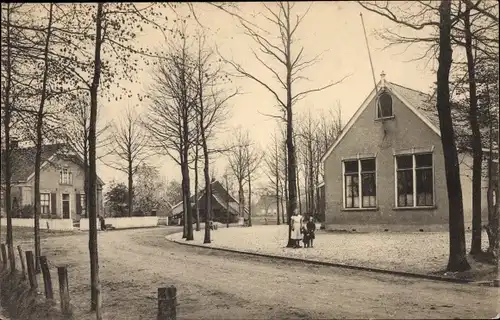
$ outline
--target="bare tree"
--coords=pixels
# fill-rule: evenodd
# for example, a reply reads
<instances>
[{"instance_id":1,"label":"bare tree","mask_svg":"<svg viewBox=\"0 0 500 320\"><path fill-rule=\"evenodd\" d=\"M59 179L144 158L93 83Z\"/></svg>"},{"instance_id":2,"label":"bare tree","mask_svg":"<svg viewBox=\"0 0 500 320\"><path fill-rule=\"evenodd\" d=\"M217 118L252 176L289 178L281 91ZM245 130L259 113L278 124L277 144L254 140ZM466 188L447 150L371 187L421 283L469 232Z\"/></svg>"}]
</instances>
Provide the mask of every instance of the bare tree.
<instances>
[{"instance_id":1,"label":"bare tree","mask_svg":"<svg viewBox=\"0 0 500 320\"><path fill-rule=\"evenodd\" d=\"M314 119L309 108L306 114L302 115L302 118L299 118L299 126L296 134L299 138L300 144L299 150L302 154L302 159L304 159L305 172L306 198L307 209L305 210L310 214L315 215L316 211L315 198L315 172L318 168L316 153L316 132L318 129L318 123L317 119Z\"/></svg>"},{"instance_id":2,"label":"bare tree","mask_svg":"<svg viewBox=\"0 0 500 320\"><path fill-rule=\"evenodd\" d=\"M68 105L68 114L62 132L64 142L69 145L71 149L75 151L83 160L84 176L85 174L84 181L85 199L86 203L85 208L89 207L88 203L89 185L89 146L88 142L90 118L88 98L85 96L78 96L72 103ZM105 135L109 130L111 126L111 123L106 123L100 128L96 130L96 149L108 150L96 157L99 161L110 154L109 146L112 141L109 136ZM84 217L88 218L88 210L84 210Z\"/></svg>"},{"instance_id":3,"label":"bare tree","mask_svg":"<svg viewBox=\"0 0 500 320\"><path fill-rule=\"evenodd\" d=\"M231 172L237 181L238 189L239 213L240 217L244 217L245 209L245 205L244 184L247 179L249 170L248 166L249 162L247 150L250 148L251 143L248 131L244 131L240 126L235 131L234 138L229 147L228 146L229 151L227 154L228 161Z\"/></svg>"},{"instance_id":4,"label":"bare tree","mask_svg":"<svg viewBox=\"0 0 500 320\"><path fill-rule=\"evenodd\" d=\"M451 32L452 25L451 12L451 1L447 0L442 0L440 7L440 19L439 66L437 76L437 106L439 117L441 136L445 161L446 177L449 206L450 244L450 252L447 270L452 271L462 271L470 269L466 257L464 217L458 160L451 114L449 83L449 77L452 61Z\"/></svg>"},{"instance_id":5,"label":"bare tree","mask_svg":"<svg viewBox=\"0 0 500 320\"><path fill-rule=\"evenodd\" d=\"M255 59L273 75L282 91L274 89L272 84L264 81L260 77L245 69L239 64L232 61L228 61L236 71L240 75L251 79L259 84L272 94L278 104L281 115L273 115L286 123L287 172L289 206L287 206L287 217L296 209L297 204L296 193L296 154L293 139L293 105L310 93L318 92L331 87L345 79L316 88L308 89L298 92L294 89L296 84L301 80L307 79L304 74L305 70L319 61L320 55L307 60L304 55L304 47L297 46L296 39L296 34L311 6L301 15L294 15L296 3L284 2L273 4L278 8L274 9L263 3L264 11L263 18L275 28L275 32L265 31L238 16L246 35L252 39L260 52L259 54L252 50ZM289 236L288 245L290 248L293 244ZM271 59L275 64L268 63Z\"/></svg>"},{"instance_id":6,"label":"bare tree","mask_svg":"<svg viewBox=\"0 0 500 320\"><path fill-rule=\"evenodd\" d=\"M5 183L5 209L7 221L6 243L9 249L9 260L13 260L10 247L13 247L12 220L11 187L12 168L11 170L11 155L12 149L10 137L11 127L11 120L13 112L12 104L13 70L14 59L13 54L13 48L15 40L13 36L13 31L11 25L12 17L20 4L2 3L2 29L2 84L2 108L3 136L5 143L5 149L2 149L2 161L6 170L2 173Z\"/></svg>"},{"instance_id":7,"label":"bare tree","mask_svg":"<svg viewBox=\"0 0 500 320\"><path fill-rule=\"evenodd\" d=\"M217 131L221 129L229 115L227 105L230 99L239 94L237 89L228 92L222 85L227 84L228 77L223 73L222 66L217 60L213 50L206 45L206 35L202 32L198 32L197 37L196 67L195 78L195 89L197 93L196 109L197 131L199 134L198 141L201 145L204 166L203 170L205 186L205 202L204 206L205 218L205 228L204 243L210 243L211 241L209 224L212 212L211 199L212 192L211 188L210 165L210 156L223 150L218 150L210 145L215 137Z\"/></svg>"},{"instance_id":8,"label":"bare tree","mask_svg":"<svg viewBox=\"0 0 500 320\"><path fill-rule=\"evenodd\" d=\"M133 190L133 184L134 176L138 169L150 155L147 148L148 144L148 137L141 124L141 119L131 107L126 109L124 118L119 125L113 125L111 135L111 139L110 143L111 149L111 154L118 159L107 162L106 164L111 167L127 174L128 184L128 215L132 217L133 209L133 201L134 197Z\"/></svg>"},{"instance_id":9,"label":"bare tree","mask_svg":"<svg viewBox=\"0 0 500 320\"><path fill-rule=\"evenodd\" d=\"M196 61L191 54L185 27L182 28L180 44L173 41L168 41L165 56L158 63L153 74L154 83L150 91L152 99L144 124L149 132L151 146L161 150L177 163L181 167L183 192L184 230L186 240L193 240L192 209L190 202L189 153L196 138L196 115L195 108L197 101L197 93L195 89Z\"/></svg>"},{"instance_id":10,"label":"bare tree","mask_svg":"<svg viewBox=\"0 0 500 320\"><path fill-rule=\"evenodd\" d=\"M154 17L165 20L162 11L157 9L168 5L163 4L103 3L96 4L74 4L62 7L56 4L60 10L64 10L64 26L58 30L58 39L63 40L64 44L57 53L58 58L67 66L63 68L66 81L76 87L80 87L90 92L90 118L88 139L89 149L89 188L90 192L88 196L89 230L89 251L91 271L91 310L96 312L97 319L101 319L100 283L98 269L97 224L97 209L96 138L96 128L99 93L100 88L110 89L119 78L134 79L133 73L138 69L137 59L153 55L148 48L137 48L133 41L136 37L138 31L142 30L144 25L148 24L165 35L167 28L155 21ZM116 99L121 99L122 95L115 95ZM122 93L129 90L122 88Z\"/></svg>"},{"instance_id":11,"label":"bare tree","mask_svg":"<svg viewBox=\"0 0 500 320\"><path fill-rule=\"evenodd\" d=\"M279 155L280 144L278 135L275 133L271 138L272 144L268 148L267 156L265 156L264 161L266 165L265 175L267 176L269 183L274 191L276 202L277 225L280 225L280 214L281 192L281 186L280 182L282 178L280 167L281 164Z\"/></svg>"},{"instance_id":12,"label":"bare tree","mask_svg":"<svg viewBox=\"0 0 500 320\"><path fill-rule=\"evenodd\" d=\"M256 173L262 161L263 157L263 153L258 149L257 149L253 143L251 143L245 147L245 156L247 163L246 167L247 173L246 180L248 184L248 226L252 226L252 193L252 180Z\"/></svg>"}]
</instances>

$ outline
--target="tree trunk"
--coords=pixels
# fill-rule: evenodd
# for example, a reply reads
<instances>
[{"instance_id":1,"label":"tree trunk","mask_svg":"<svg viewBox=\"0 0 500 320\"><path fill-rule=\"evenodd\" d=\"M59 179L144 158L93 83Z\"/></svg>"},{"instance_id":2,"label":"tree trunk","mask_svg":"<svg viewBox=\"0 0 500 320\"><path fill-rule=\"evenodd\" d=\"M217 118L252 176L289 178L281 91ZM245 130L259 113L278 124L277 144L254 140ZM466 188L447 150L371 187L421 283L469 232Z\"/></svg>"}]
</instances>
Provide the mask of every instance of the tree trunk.
<instances>
[{"instance_id":1,"label":"tree trunk","mask_svg":"<svg viewBox=\"0 0 500 320\"><path fill-rule=\"evenodd\" d=\"M281 200L280 193L280 174L279 151L279 147L277 142L275 140L275 173L274 171L275 177L275 183L276 203L277 224L278 225L280 225L280 204Z\"/></svg>"},{"instance_id":2,"label":"tree trunk","mask_svg":"<svg viewBox=\"0 0 500 320\"><path fill-rule=\"evenodd\" d=\"M440 7L440 30L439 45L440 47L438 60L439 64L437 75L437 106L439 117L441 135L445 164L446 180L449 205L449 215L450 253L447 268L448 271L462 271L470 269L466 256L464 221L464 216L462 200L462 193L458 160L451 115L450 105L449 76L452 59L452 51L450 38L451 28L451 4L450 0L442 0Z\"/></svg>"},{"instance_id":3,"label":"tree trunk","mask_svg":"<svg viewBox=\"0 0 500 320\"><path fill-rule=\"evenodd\" d=\"M196 142L195 159L194 169L195 173L195 195L196 215L196 231L200 231L200 216L199 211L198 190L199 186L198 171L198 159L199 153L198 138Z\"/></svg>"},{"instance_id":4,"label":"tree trunk","mask_svg":"<svg viewBox=\"0 0 500 320\"><path fill-rule=\"evenodd\" d=\"M311 139L309 139L308 144L308 153L309 161L308 159L309 169L309 175L308 173L309 182L310 202L309 201L310 206L308 210L311 215L314 215L315 211L315 198L314 177L314 165L313 156L312 143Z\"/></svg>"},{"instance_id":5,"label":"tree trunk","mask_svg":"<svg viewBox=\"0 0 500 320\"><path fill-rule=\"evenodd\" d=\"M275 191L276 193L276 207L277 221L277 225L280 225L280 194L278 180L277 178Z\"/></svg>"},{"instance_id":6,"label":"tree trunk","mask_svg":"<svg viewBox=\"0 0 500 320\"><path fill-rule=\"evenodd\" d=\"M133 162L129 157L128 162L128 174L127 172L128 178L128 197L127 201L128 209L128 216L131 217L133 212L133 199L134 195L133 188ZM131 154L130 152L129 155Z\"/></svg>"},{"instance_id":7,"label":"tree trunk","mask_svg":"<svg viewBox=\"0 0 500 320\"><path fill-rule=\"evenodd\" d=\"M11 168L12 165L11 160L11 154L12 148L10 144L10 123L12 110L11 108L10 93L12 86L12 52L10 20L11 16L11 11L10 4L7 2L7 24L6 28L7 46L7 62L5 67L7 75L5 93L5 101L4 128L5 150L5 207L7 222L6 243L9 248L13 246L12 221L11 187L11 175L12 177Z\"/></svg>"},{"instance_id":8,"label":"tree trunk","mask_svg":"<svg viewBox=\"0 0 500 320\"><path fill-rule=\"evenodd\" d=\"M239 181L238 182L238 187L239 205L239 211L240 217L243 217L244 219L244 211L245 199L243 185L243 177L238 177Z\"/></svg>"},{"instance_id":9,"label":"tree trunk","mask_svg":"<svg viewBox=\"0 0 500 320\"><path fill-rule=\"evenodd\" d=\"M248 172L248 188L249 186L248 195L248 226L250 227L252 226L251 213L252 215L251 209L252 205L251 200L252 200L251 193L251 179L250 172Z\"/></svg>"},{"instance_id":10,"label":"tree trunk","mask_svg":"<svg viewBox=\"0 0 500 320\"><path fill-rule=\"evenodd\" d=\"M209 167L209 154L206 139L205 132L202 124L201 133L202 143L204 159L204 168L205 190L205 228L204 243L211 243L211 232L209 223L211 218L212 209L211 204L211 195L212 195L210 174ZM203 119L203 114L200 118Z\"/></svg>"},{"instance_id":11,"label":"tree trunk","mask_svg":"<svg viewBox=\"0 0 500 320\"><path fill-rule=\"evenodd\" d=\"M490 120L490 132L489 147L490 153L488 159L488 184L487 195L488 217L488 225L486 229L488 236L489 244L487 252L494 255L495 251L494 247L496 242L496 223L499 223L495 219L495 211L493 199L494 193L493 174L493 157L492 150L493 146L492 139L492 125Z\"/></svg>"},{"instance_id":12,"label":"tree trunk","mask_svg":"<svg viewBox=\"0 0 500 320\"><path fill-rule=\"evenodd\" d=\"M499 235L498 231L499 223L499 217L496 213L496 209L494 205L494 189L498 194L498 184L495 189L495 182L493 178L496 173L493 170L493 121L490 109L492 105L488 104L489 132L489 149L490 151L488 159L488 186L487 195L488 217L488 224L486 229L488 237L489 244L487 252L492 256L494 261L499 258L496 256L497 250L496 246L498 243L498 239ZM488 97L490 97L489 87L486 83L486 88Z\"/></svg>"},{"instance_id":13,"label":"tree trunk","mask_svg":"<svg viewBox=\"0 0 500 320\"><path fill-rule=\"evenodd\" d=\"M482 252L481 245L482 223L481 218L481 199L482 165L482 149L481 134L479 128L477 110L477 98L475 72L475 63L473 55L472 42L472 36L470 20L470 14L472 3L466 0L466 10L464 14L465 47L466 51L469 80L470 105L469 110L469 117L472 133L472 150L473 154L472 183L472 240L470 254L474 255Z\"/></svg>"},{"instance_id":14,"label":"tree trunk","mask_svg":"<svg viewBox=\"0 0 500 320\"><path fill-rule=\"evenodd\" d=\"M86 135L84 146L85 147L84 158L84 180L85 200L85 205L84 218L88 218L89 199L88 196L90 194L89 183L89 173L88 152L88 148L87 144L88 140L88 135Z\"/></svg>"},{"instance_id":15,"label":"tree trunk","mask_svg":"<svg viewBox=\"0 0 500 320\"><path fill-rule=\"evenodd\" d=\"M49 47L52 30L53 4L51 3L49 7L49 18L47 30L47 35L45 40L44 55L44 69L42 81L42 88L39 107L37 115L36 132L36 143L35 166L35 175L34 190L35 194L34 213L34 231L35 253L35 268L37 273L41 272L39 260L41 255L40 238L40 177L42 149L43 147L43 126L45 102L47 95L47 88L49 68Z\"/></svg>"},{"instance_id":16,"label":"tree trunk","mask_svg":"<svg viewBox=\"0 0 500 320\"><path fill-rule=\"evenodd\" d=\"M190 201L190 186L189 167L188 163L189 157L188 150L189 152L189 134L188 111L184 109L183 120L183 139L184 143L183 154L184 161L185 162L181 163L184 186L185 193L187 202L186 209L186 221L187 225L186 230L187 231L186 238L187 241L191 241L194 240L193 234L192 209Z\"/></svg>"},{"instance_id":17,"label":"tree trunk","mask_svg":"<svg viewBox=\"0 0 500 320\"><path fill-rule=\"evenodd\" d=\"M90 92L91 96L89 132L89 186L90 192L88 196L89 200L89 246L91 277L91 310L96 312L96 319L101 320L101 313L100 285L99 276L98 252L97 233L97 201L96 196L97 185L96 162L96 131L98 92L101 70L101 58L102 32L102 23L104 18L103 9L103 3L97 3L96 26L95 58L93 80Z\"/></svg>"},{"instance_id":18,"label":"tree trunk","mask_svg":"<svg viewBox=\"0 0 500 320\"><path fill-rule=\"evenodd\" d=\"M299 212L302 216L302 203L301 199L300 184L299 172L297 169L297 190L298 198Z\"/></svg>"},{"instance_id":19,"label":"tree trunk","mask_svg":"<svg viewBox=\"0 0 500 320\"><path fill-rule=\"evenodd\" d=\"M315 216L314 216L316 220L319 220L320 215L320 211L321 203L320 205L321 200L319 191L320 191L318 187L319 183L319 168L320 164L318 160L316 167L315 172L314 186L316 199L315 200Z\"/></svg>"},{"instance_id":20,"label":"tree trunk","mask_svg":"<svg viewBox=\"0 0 500 320\"><path fill-rule=\"evenodd\" d=\"M227 205L226 214L226 227L229 228L230 219L229 202L229 192L228 181L227 174L225 174L225 178L226 192L226 207Z\"/></svg>"}]
</instances>

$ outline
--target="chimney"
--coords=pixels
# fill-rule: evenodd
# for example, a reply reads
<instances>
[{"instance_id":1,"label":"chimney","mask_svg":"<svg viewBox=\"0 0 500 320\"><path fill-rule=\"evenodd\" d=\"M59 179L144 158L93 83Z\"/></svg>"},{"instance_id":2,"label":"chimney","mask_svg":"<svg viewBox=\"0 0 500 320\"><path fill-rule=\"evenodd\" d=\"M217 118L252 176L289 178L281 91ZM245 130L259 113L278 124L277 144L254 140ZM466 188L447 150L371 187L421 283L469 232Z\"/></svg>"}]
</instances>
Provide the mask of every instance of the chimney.
<instances>
[{"instance_id":1,"label":"chimney","mask_svg":"<svg viewBox=\"0 0 500 320\"><path fill-rule=\"evenodd\" d=\"M381 79L381 85L382 87L386 87L386 81L385 77L386 75L384 71L382 71L380 75Z\"/></svg>"}]
</instances>

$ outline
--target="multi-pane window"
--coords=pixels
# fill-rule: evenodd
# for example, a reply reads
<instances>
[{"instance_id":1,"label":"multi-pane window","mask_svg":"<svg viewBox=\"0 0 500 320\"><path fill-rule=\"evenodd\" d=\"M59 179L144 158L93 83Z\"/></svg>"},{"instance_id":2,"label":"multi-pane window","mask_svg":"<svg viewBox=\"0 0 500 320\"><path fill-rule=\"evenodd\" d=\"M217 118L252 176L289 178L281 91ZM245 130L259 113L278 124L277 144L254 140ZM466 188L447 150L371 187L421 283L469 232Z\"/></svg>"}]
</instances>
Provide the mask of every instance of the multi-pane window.
<instances>
[{"instance_id":1,"label":"multi-pane window","mask_svg":"<svg viewBox=\"0 0 500 320\"><path fill-rule=\"evenodd\" d=\"M391 96L388 92L384 92L379 95L379 97L377 103L378 103L377 116L379 118L385 118L392 117L393 115L393 110L392 112L393 101Z\"/></svg>"},{"instance_id":2,"label":"multi-pane window","mask_svg":"<svg viewBox=\"0 0 500 320\"><path fill-rule=\"evenodd\" d=\"M345 191L344 208L372 208L376 207L376 175L375 177L376 170L375 159L363 159L347 161L344 161L344 187Z\"/></svg>"},{"instance_id":3,"label":"multi-pane window","mask_svg":"<svg viewBox=\"0 0 500 320\"><path fill-rule=\"evenodd\" d=\"M40 196L41 214L49 214L50 212L50 194L48 193L41 193Z\"/></svg>"},{"instance_id":4,"label":"multi-pane window","mask_svg":"<svg viewBox=\"0 0 500 320\"><path fill-rule=\"evenodd\" d=\"M434 203L433 194L434 190L433 179L433 160L432 153L427 153L423 154L417 154L396 156L397 188L397 207L409 207L432 206Z\"/></svg>"},{"instance_id":5,"label":"multi-pane window","mask_svg":"<svg viewBox=\"0 0 500 320\"><path fill-rule=\"evenodd\" d=\"M72 174L70 170L66 168L64 168L60 170L60 184L72 184Z\"/></svg>"}]
</instances>

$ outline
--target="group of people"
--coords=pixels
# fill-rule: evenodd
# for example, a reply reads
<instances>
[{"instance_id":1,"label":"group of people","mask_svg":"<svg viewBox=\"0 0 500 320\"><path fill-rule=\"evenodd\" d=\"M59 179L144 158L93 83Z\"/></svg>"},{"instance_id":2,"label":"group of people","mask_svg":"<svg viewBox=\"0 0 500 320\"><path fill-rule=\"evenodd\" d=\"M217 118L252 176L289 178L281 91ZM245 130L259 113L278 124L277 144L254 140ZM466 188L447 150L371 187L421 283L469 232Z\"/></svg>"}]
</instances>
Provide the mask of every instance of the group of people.
<instances>
[{"instance_id":1,"label":"group of people","mask_svg":"<svg viewBox=\"0 0 500 320\"><path fill-rule=\"evenodd\" d=\"M300 241L302 240L305 248L313 247L313 241L315 238L316 224L315 226L314 220L312 216L306 219L295 210L291 219L291 239L294 240L294 248L301 248Z\"/></svg>"}]
</instances>

